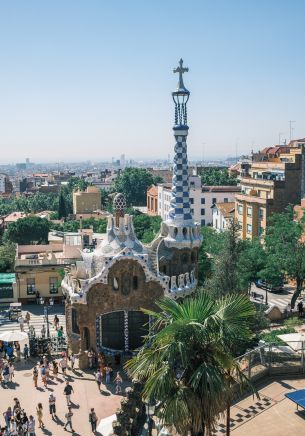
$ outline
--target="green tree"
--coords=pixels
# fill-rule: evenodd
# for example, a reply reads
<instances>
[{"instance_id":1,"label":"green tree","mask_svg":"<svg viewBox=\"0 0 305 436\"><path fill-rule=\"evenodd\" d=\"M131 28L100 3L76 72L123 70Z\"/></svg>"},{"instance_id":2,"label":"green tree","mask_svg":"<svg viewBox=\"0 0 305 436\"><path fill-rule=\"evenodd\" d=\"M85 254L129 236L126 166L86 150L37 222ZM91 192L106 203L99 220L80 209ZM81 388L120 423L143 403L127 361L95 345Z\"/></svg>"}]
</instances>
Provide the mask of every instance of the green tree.
<instances>
[{"instance_id":1,"label":"green tree","mask_svg":"<svg viewBox=\"0 0 305 436\"><path fill-rule=\"evenodd\" d=\"M218 186L237 185L237 180L235 176L230 176L227 168L221 169L210 167L212 168L207 168L202 172L201 176L201 180L203 185L212 186Z\"/></svg>"},{"instance_id":2,"label":"green tree","mask_svg":"<svg viewBox=\"0 0 305 436\"><path fill-rule=\"evenodd\" d=\"M14 271L14 267L15 257L16 251L15 244L9 242L2 245L0 245L0 271L1 273L12 272Z\"/></svg>"},{"instance_id":3,"label":"green tree","mask_svg":"<svg viewBox=\"0 0 305 436\"><path fill-rule=\"evenodd\" d=\"M44 244L48 243L48 233L50 228L50 224L47 219L43 219L39 217L33 216L19 219L17 221L10 224L4 234L3 238L5 242L10 242L17 243L22 245L35 244Z\"/></svg>"},{"instance_id":4,"label":"green tree","mask_svg":"<svg viewBox=\"0 0 305 436\"><path fill-rule=\"evenodd\" d=\"M215 299L225 295L241 292L245 290L243 284L238 266L239 266L239 261L242 249L242 244L239 238L239 227L236 221L232 221L222 236L224 239L217 254L213 257L212 274L210 278L206 281L205 288L214 295Z\"/></svg>"},{"instance_id":5,"label":"green tree","mask_svg":"<svg viewBox=\"0 0 305 436\"><path fill-rule=\"evenodd\" d=\"M261 278L262 272L266 266L266 254L265 250L263 246L258 238L252 240L248 239L240 242L240 252L237 269L240 275L241 283L241 287L248 290L250 293L251 284L260 278Z\"/></svg>"},{"instance_id":6,"label":"green tree","mask_svg":"<svg viewBox=\"0 0 305 436\"><path fill-rule=\"evenodd\" d=\"M66 201L63 190L61 190L59 196L58 213L58 215L59 219L63 219L62 218L66 219L68 215L68 211L66 205Z\"/></svg>"},{"instance_id":7,"label":"green tree","mask_svg":"<svg viewBox=\"0 0 305 436\"><path fill-rule=\"evenodd\" d=\"M146 170L141 168L126 168L115 180L114 187L116 192L120 192L124 194L128 206L136 205L138 206L142 206L146 205L146 196L147 190L152 184L156 184L162 182L162 178L154 176Z\"/></svg>"},{"instance_id":8,"label":"green tree","mask_svg":"<svg viewBox=\"0 0 305 436\"><path fill-rule=\"evenodd\" d=\"M144 383L143 397L145 401L157 402L158 406L156 413L160 420L166 425L173 425L181 435L189 432L193 435L209 433L216 420L219 413L226 409L232 396L232 381L248 382L233 357L232 350L239 341L249 339L251 334L248 324L254 313L253 304L244 296L239 295L229 296L216 301L206 293L201 293L197 296L185 300L180 304L170 299L164 299L156 304L161 312L143 311L151 316L154 321L149 335L143 348L126 365L129 375L138 379Z\"/></svg>"},{"instance_id":9,"label":"green tree","mask_svg":"<svg viewBox=\"0 0 305 436\"><path fill-rule=\"evenodd\" d=\"M305 276L305 252L304 229L304 222L295 220L292 207L288 207L283 213L275 214L269 219L268 226L266 232L265 240L267 259L266 273L269 273L274 280L279 280L284 274L296 282L296 288L291 300L291 307L294 308L297 299L303 287Z\"/></svg>"},{"instance_id":10,"label":"green tree","mask_svg":"<svg viewBox=\"0 0 305 436\"><path fill-rule=\"evenodd\" d=\"M71 177L69 180L68 185L69 186L67 186L70 192L72 192L76 190L85 191L86 189L89 185L89 183L82 178L76 177Z\"/></svg>"}]
</instances>

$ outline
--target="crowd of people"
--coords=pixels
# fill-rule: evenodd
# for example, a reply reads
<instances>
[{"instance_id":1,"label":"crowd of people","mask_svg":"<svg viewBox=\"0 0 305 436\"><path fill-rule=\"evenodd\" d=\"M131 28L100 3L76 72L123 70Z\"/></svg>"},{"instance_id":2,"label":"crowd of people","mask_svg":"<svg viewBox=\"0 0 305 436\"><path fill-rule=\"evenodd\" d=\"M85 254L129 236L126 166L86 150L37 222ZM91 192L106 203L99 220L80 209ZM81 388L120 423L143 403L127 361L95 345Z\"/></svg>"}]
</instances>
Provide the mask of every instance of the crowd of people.
<instances>
[{"instance_id":1,"label":"crowd of people","mask_svg":"<svg viewBox=\"0 0 305 436\"><path fill-rule=\"evenodd\" d=\"M68 367L73 371L75 363L76 356L72 354L69 356L63 352L59 362L55 359L51 361L44 355L40 361L35 365L32 372L33 384L36 389L48 389L48 384L51 380L59 378L59 368L65 380L65 384L62 393L65 398L67 409L60 412L65 421L63 426L64 430L69 430L74 433L73 422L73 404L71 397L74 393L73 387L68 379L67 372ZM46 429L46 422L43 404L39 402L36 407L36 416L28 415L24 408L20 404L19 398L14 398L14 405L8 406L3 415L5 426L1 426L0 436L35 436L35 429L39 428ZM63 421L57 416L56 398L52 391L51 391L48 397L49 413L52 420L62 426ZM94 409L92 407L88 413L88 418L93 433L96 433L98 418ZM14 378L14 366L12 362L8 362L8 369L7 384ZM1 373L4 373L4 368Z\"/></svg>"}]
</instances>

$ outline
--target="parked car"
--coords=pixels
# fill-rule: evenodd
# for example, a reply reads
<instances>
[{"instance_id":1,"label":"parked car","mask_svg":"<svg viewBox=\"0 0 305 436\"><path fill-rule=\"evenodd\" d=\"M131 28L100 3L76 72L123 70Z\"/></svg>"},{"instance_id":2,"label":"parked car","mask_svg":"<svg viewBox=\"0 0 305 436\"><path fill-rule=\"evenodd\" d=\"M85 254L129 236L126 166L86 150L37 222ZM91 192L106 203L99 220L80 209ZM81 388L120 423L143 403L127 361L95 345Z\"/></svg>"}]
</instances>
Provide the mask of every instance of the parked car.
<instances>
[{"instance_id":1,"label":"parked car","mask_svg":"<svg viewBox=\"0 0 305 436\"><path fill-rule=\"evenodd\" d=\"M284 291L283 281L281 284L280 284L276 286L271 284L264 280L260 279L258 280L256 280L255 283L256 287L257 287L261 289L276 293L279 292L279 293Z\"/></svg>"},{"instance_id":2,"label":"parked car","mask_svg":"<svg viewBox=\"0 0 305 436\"><path fill-rule=\"evenodd\" d=\"M12 321L18 321L18 320L22 313L22 304L20 303L11 303L9 309L9 319Z\"/></svg>"}]
</instances>

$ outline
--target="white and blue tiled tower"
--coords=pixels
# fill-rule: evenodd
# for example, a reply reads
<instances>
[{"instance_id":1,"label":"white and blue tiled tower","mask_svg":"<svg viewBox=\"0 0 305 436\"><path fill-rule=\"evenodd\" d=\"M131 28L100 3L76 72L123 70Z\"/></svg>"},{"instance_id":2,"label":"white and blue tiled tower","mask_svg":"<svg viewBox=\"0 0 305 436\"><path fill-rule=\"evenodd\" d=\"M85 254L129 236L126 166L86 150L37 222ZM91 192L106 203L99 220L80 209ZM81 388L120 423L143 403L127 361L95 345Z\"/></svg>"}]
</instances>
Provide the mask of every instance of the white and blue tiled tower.
<instances>
[{"instance_id":1,"label":"white and blue tiled tower","mask_svg":"<svg viewBox=\"0 0 305 436\"><path fill-rule=\"evenodd\" d=\"M165 222L167 229L167 235L164 241L168 247L184 248L185 247L199 246L201 242L200 228L199 224L194 223L191 212L191 208L189 194L189 182L188 169L187 146L186 140L189 128L187 124L187 103L189 99L190 93L185 87L183 81L183 74L189 70L183 67L183 60L180 59L178 67L172 71L179 74L179 79L177 89L172 94L175 106L175 124L173 128L176 141L173 171L172 192L169 215L169 219Z\"/></svg>"}]
</instances>

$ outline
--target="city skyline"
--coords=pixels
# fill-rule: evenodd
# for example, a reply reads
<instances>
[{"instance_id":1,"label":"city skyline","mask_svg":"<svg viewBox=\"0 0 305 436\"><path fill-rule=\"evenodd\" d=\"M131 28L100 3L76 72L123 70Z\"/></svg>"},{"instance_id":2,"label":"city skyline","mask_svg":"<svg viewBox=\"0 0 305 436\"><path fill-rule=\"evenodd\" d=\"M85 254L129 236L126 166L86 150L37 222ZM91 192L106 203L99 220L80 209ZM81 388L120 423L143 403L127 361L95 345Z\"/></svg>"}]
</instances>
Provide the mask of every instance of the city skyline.
<instances>
[{"instance_id":1,"label":"city skyline","mask_svg":"<svg viewBox=\"0 0 305 436\"><path fill-rule=\"evenodd\" d=\"M123 153L131 159L166 159L168 154L172 155L174 143L172 138L173 106L170 93L175 87L177 79L172 72L181 56L190 70L184 82L191 93L189 105L190 133L187 150L191 159L217 159L243 154L290 139L290 120L294 138L305 136L302 125L305 114L303 106L304 87L302 74L304 61L298 54L303 52L302 25L305 6L300 0L291 3L270 1L267 5L262 0L250 5L239 1L189 2L187 6L182 2L158 2L143 5L136 1L105 4L95 1L83 2L52 2L51 6L34 2L2 4L0 8L0 48L3 68L2 72L0 114L2 121L0 145L4 151L1 162L6 163L22 161L28 156L35 162L94 160L106 161Z\"/></svg>"}]
</instances>

